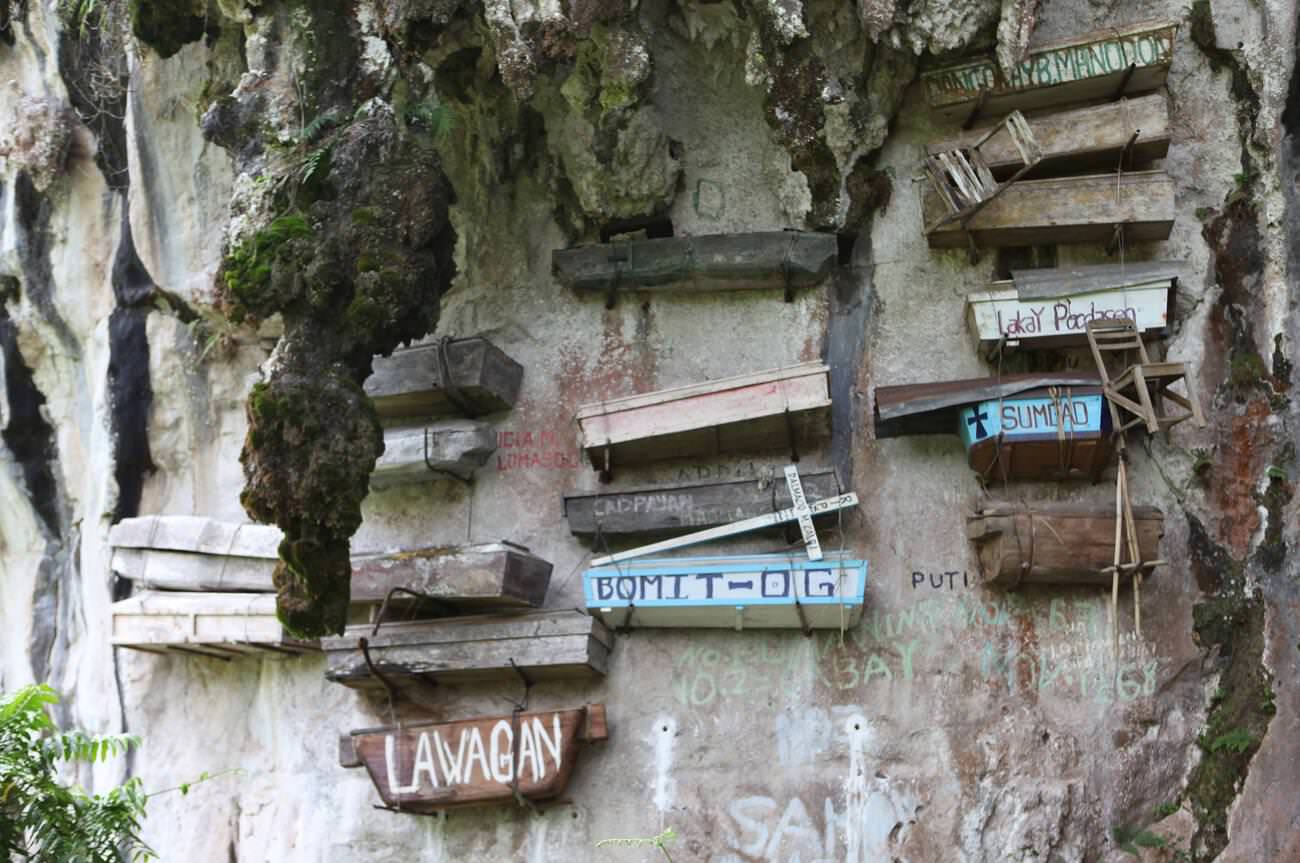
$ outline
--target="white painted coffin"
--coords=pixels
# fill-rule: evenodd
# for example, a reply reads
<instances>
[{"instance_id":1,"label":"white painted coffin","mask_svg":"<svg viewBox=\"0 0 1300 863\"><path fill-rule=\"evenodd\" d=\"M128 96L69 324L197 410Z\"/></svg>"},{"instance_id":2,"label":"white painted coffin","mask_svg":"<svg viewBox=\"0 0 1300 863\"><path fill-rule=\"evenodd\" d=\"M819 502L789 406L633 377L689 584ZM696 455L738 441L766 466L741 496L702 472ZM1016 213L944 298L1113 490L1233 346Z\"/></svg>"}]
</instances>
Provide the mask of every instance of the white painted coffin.
<instances>
[{"instance_id":1,"label":"white painted coffin","mask_svg":"<svg viewBox=\"0 0 1300 863\"><path fill-rule=\"evenodd\" d=\"M1162 336L1173 312L1179 265L1171 261L1122 265L1079 266L1073 268L1015 271L1011 280L999 281L966 296L966 313L969 328L984 348L994 348L1005 338L1007 347L1042 348L1087 344L1086 329L1090 320L1125 317L1132 319L1141 333Z\"/></svg>"},{"instance_id":2,"label":"white painted coffin","mask_svg":"<svg viewBox=\"0 0 1300 863\"><path fill-rule=\"evenodd\" d=\"M868 562L851 559L843 552L827 552L822 560L810 561L801 551L794 555L753 555L637 560L590 569L584 575L584 593L588 612L611 626L727 628L841 628L855 626L862 617Z\"/></svg>"},{"instance_id":3,"label":"white painted coffin","mask_svg":"<svg viewBox=\"0 0 1300 863\"><path fill-rule=\"evenodd\" d=\"M122 520L110 529L109 539L113 547L111 566L113 572L136 583L139 587L175 590L225 592L240 591L273 592L272 576L278 559L278 546L283 535L278 528L266 525L229 523L198 516L153 515Z\"/></svg>"},{"instance_id":4,"label":"white painted coffin","mask_svg":"<svg viewBox=\"0 0 1300 863\"><path fill-rule=\"evenodd\" d=\"M226 659L252 654L273 654L294 655L319 649L316 642L299 640L286 633L276 616L276 597L269 594L247 593L146 592L115 603L112 607L112 645L159 653L188 653Z\"/></svg>"}]
</instances>

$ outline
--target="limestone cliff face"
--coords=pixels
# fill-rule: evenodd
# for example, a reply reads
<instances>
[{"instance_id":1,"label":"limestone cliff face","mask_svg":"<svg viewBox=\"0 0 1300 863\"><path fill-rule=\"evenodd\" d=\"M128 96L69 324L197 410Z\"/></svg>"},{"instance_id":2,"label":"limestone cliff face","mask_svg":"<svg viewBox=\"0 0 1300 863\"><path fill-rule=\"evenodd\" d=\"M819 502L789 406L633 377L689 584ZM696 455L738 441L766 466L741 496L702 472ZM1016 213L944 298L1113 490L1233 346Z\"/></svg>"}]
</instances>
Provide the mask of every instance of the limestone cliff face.
<instances>
[{"instance_id":1,"label":"limestone cliff face","mask_svg":"<svg viewBox=\"0 0 1300 863\"><path fill-rule=\"evenodd\" d=\"M1143 639L1125 639L1114 677L1104 601L1091 590L999 592L979 586L963 520L983 494L954 440L872 440L873 386L991 374L964 332L961 295L989 280L992 264L926 248L916 172L923 145L948 131L928 112L917 80L922 63L978 51L1012 65L1029 43L1129 23L1140 13L1122 4L1057 0L747 0L743 3L243 0L0 0L0 687L45 679L67 694L64 721L144 736L139 755L80 777L89 786L130 770L158 789L232 767L243 772L152 802L147 835L166 861L650 859L649 852L594 847L600 839L678 832L674 860L1125 860L1120 838L1145 828L1170 839L1148 859L1300 860L1293 830L1300 693L1294 398L1299 97L1292 2L1146 3L1139 16L1180 21L1169 88L1177 210L1172 237L1124 253L1187 262L1167 354L1192 363L1210 424L1134 447L1133 498L1166 512L1165 567L1144 589ZM607 681L535 687L534 707L606 702L612 738L584 753L564 803L537 816L505 807L427 819L378 811L368 779L335 766L336 734L401 718L485 716L509 710L499 687L449 687L429 705L389 705L324 682L319 658L219 663L110 649L108 526L138 512L276 519L296 542L280 580L309 628L337 624L340 562L351 552L509 538L555 564L548 607L579 605L586 548L568 534L559 495L597 485L577 458L572 412L582 402L825 357L834 364L835 441L804 462L837 466L864 501L823 543L843 543L871 562L866 621L846 634L647 630L619 639ZM521 402L498 421L500 451L471 487L443 482L363 494L378 429L358 390L371 357L427 331L488 337L526 366ZM614 306L564 290L550 275L551 250L595 239L608 224L668 218L679 235L803 227L841 231L847 264L828 287L796 295L625 296ZM782 463L775 457L658 464L626 473L627 484L754 476ZM1110 504L1112 486L1012 486L1010 495ZM1100 247L1061 248L1062 263L1104 261Z\"/></svg>"}]
</instances>

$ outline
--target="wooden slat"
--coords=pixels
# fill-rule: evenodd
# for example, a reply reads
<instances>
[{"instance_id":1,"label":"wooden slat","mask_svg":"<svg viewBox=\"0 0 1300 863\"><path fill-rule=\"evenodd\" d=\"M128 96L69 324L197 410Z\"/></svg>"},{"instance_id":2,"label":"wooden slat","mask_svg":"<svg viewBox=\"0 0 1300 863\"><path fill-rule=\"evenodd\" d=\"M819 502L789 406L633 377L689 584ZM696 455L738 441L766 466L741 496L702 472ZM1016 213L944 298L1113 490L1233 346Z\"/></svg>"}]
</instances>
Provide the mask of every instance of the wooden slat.
<instances>
[{"instance_id":1,"label":"wooden slat","mask_svg":"<svg viewBox=\"0 0 1300 863\"><path fill-rule=\"evenodd\" d=\"M517 678L516 666L533 679L585 677L604 673L612 638L602 624L574 611L540 611L508 616L482 616L383 625L376 634L370 625L349 627L345 635L322 640L328 663L327 678L354 687L377 688L383 684L371 674L359 647L359 638L367 638L371 659L385 677L461 681Z\"/></svg>"},{"instance_id":2,"label":"wooden slat","mask_svg":"<svg viewBox=\"0 0 1300 863\"><path fill-rule=\"evenodd\" d=\"M837 239L834 235L794 231L773 231L742 234L648 239L588 246L552 252L553 271L561 282L578 290L603 291L624 289L707 291L785 288L795 289L819 284L829 275L837 259Z\"/></svg>"},{"instance_id":3,"label":"wooden slat","mask_svg":"<svg viewBox=\"0 0 1300 863\"><path fill-rule=\"evenodd\" d=\"M111 545L121 548L148 548L213 555L231 555L241 557L276 558L282 534L278 528L266 525L229 523L199 516L177 515L151 515L122 520L110 529L109 540Z\"/></svg>"},{"instance_id":4,"label":"wooden slat","mask_svg":"<svg viewBox=\"0 0 1300 863\"><path fill-rule=\"evenodd\" d=\"M1144 96L1081 108L1040 114L1027 118L1042 152L1042 160L1024 179L1069 171L1114 170L1119 167L1119 156L1136 131L1140 133L1128 155L1132 162L1124 167L1141 167L1166 156L1171 138L1168 119L1167 97L1162 92ZM1008 131L1004 128L996 131L979 149L993 173L1001 180L1023 166L1023 160ZM932 152L971 146L993 128L984 125L926 148Z\"/></svg>"},{"instance_id":5,"label":"wooden slat","mask_svg":"<svg viewBox=\"0 0 1300 863\"><path fill-rule=\"evenodd\" d=\"M641 534L679 533L728 523L789 507L791 503L788 490L779 477L771 480L751 480L678 486L664 486L586 495L569 495L564 498L564 513L572 533L581 536L594 536L599 523L601 534L609 536L631 536ZM801 475L806 491L812 499L834 496L840 490L832 471L812 471Z\"/></svg>"},{"instance_id":6,"label":"wooden slat","mask_svg":"<svg viewBox=\"0 0 1300 863\"><path fill-rule=\"evenodd\" d=\"M986 584L1009 587L1025 584L1081 584L1111 586L1111 574L1105 570L1111 566L1115 544L1115 512L1106 508L1081 508L1038 505L1028 508L999 507L987 509L967 519L968 536L976 549L980 570ZM1159 557L1159 545L1163 530L1163 514L1152 508L1135 507L1133 511L1141 559L1152 562Z\"/></svg>"},{"instance_id":7,"label":"wooden slat","mask_svg":"<svg viewBox=\"0 0 1300 863\"><path fill-rule=\"evenodd\" d=\"M525 548L498 543L464 547L439 547L400 552L374 557L353 557L352 603L379 603L395 588L403 588L458 606L540 606L544 600L552 569L550 563L529 553Z\"/></svg>"},{"instance_id":8,"label":"wooden slat","mask_svg":"<svg viewBox=\"0 0 1300 863\"><path fill-rule=\"evenodd\" d=\"M479 421L455 419L412 428L391 428L384 431L385 451L376 462L370 481L371 489L384 489L399 485L450 477L466 480L489 459L496 448L496 436L490 424Z\"/></svg>"},{"instance_id":9,"label":"wooden slat","mask_svg":"<svg viewBox=\"0 0 1300 863\"><path fill-rule=\"evenodd\" d=\"M146 592L115 603L112 607L112 643L119 646L150 648L182 648L186 650L199 650L218 655L245 654L260 645L300 650L315 649L315 642L298 640L286 634L275 615L275 596L266 594Z\"/></svg>"},{"instance_id":10,"label":"wooden slat","mask_svg":"<svg viewBox=\"0 0 1300 863\"><path fill-rule=\"evenodd\" d=\"M1153 21L1086 34L1033 47L1009 75L1004 75L995 58L989 57L927 71L921 77L932 112L951 120L965 120L976 110L985 115L998 116L1016 109L1025 111L1072 102L1110 98L1157 89L1164 84L1172 58L1177 25L1167 21Z\"/></svg>"},{"instance_id":11,"label":"wooden slat","mask_svg":"<svg viewBox=\"0 0 1300 863\"><path fill-rule=\"evenodd\" d=\"M341 747L340 762L345 766L364 765L386 807L402 811L427 814L444 809L497 803L517 805L516 795L528 800L547 800L562 794L577 761L580 742L604 738L591 735L592 727L605 728L603 704L583 708L461 720L355 731L350 736L350 752Z\"/></svg>"},{"instance_id":12,"label":"wooden slat","mask_svg":"<svg viewBox=\"0 0 1300 863\"><path fill-rule=\"evenodd\" d=\"M1115 225L1122 225L1128 242L1167 239L1174 221L1174 187L1169 177L1159 170L1110 175L1093 175L1022 181L1009 186L1003 194L983 208L966 225L977 244L984 247L1062 243L1107 243L1112 239ZM957 222L949 222L926 235L932 248L965 248L969 237ZM923 201L923 224L932 224L947 214L937 196L928 190Z\"/></svg>"},{"instance_id":13,"label":"wooden slat","mask_svg":"<svg viewBox=\"0 0 1300 863\"><path fill-rule=\"evenodd\" d=\"M446 346L446 360L455 394L451 393L441 376L438 344L424 345L397 351L389 358L376 357L372 374L365 383L365 390L382 418L425 417L464 414L456 399L462 400L475 417L509 409L516 402L524 369L485 338L473 337L449 342Z\"/></svg>"}]
</instances>

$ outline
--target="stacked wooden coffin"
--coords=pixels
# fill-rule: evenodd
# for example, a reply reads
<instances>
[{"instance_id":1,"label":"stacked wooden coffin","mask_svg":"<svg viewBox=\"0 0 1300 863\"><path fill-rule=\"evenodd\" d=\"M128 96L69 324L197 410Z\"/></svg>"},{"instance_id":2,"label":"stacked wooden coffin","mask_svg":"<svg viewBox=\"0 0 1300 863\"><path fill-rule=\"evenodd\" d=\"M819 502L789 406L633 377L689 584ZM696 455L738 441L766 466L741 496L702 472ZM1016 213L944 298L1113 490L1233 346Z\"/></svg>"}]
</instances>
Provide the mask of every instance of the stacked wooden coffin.
<instances>
[{"instance_id":1,"label":"stacked wooden coffin","mask_svg":"<svg viewBox=\"0 0 1300 863\"><path fill-rule=\"evenodd\" d=\"M923 223L931 247L984 247L1071 243L1119 243L1168 238L1174 219L1173 183L1165 173L1149 166L1166 155L1170 140L1168 110L1162 88L1171 62L1176 24L1161 22L1096 33L1034 48L1008 76L992 57L924 73L923 84L933 112L969 128L984 118L1004 118L928 146L926 164L930 181L923 195Z\"/></svg>"},{"instance_id":2,"label":"stacked wooden coffin","mask_svg":"<svg viewBox=\"0 0 1300 863\"><path fill-rule=\"evenodd\" d=\"M378 357L364 386L385 426L385 451L376 463L370 487L378 489L442 478L466 480L489 459L496 448L495 431L482 417L510 409L518 397L523 368L481 336L456 340L447 339L401 350L386 358Z\"/></svg>"}]
</instances>

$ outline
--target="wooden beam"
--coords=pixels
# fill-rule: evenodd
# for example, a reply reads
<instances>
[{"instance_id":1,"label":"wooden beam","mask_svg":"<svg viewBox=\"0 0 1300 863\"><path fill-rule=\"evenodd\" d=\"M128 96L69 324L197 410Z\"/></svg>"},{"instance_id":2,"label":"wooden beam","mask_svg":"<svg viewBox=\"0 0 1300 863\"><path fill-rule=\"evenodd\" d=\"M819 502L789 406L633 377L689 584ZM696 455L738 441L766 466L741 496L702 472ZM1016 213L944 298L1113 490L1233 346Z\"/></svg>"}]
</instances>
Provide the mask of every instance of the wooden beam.
<instances>
[{"instance_id":1,"label":"wooden beam","mask_svg":"<svg viewBox=\"0 0 1300 863\"><path fill-rule=\"evenodd\" d=\"M837 260L838 246L836 235L795 231L773 231L751 233L636 240L587 246L552 252L553 272L562 283L579 291L642 290L723 291L757 289L796 289L820 284L830 274Z\"/></svg>"},{"instance_id":2,"label":"wooden beam","mask_svg":"<svg viewBox=\"0 0 1300 863\"><path fill-rule=\"evenodd\" d=\"M964 231L958 223L945 224L927 234L931 248L964 248L970 235L980 247L1069 243L1105 244L1112 236L1115 224L1122 225L1128 238L1137 241L1167 239L1174 220L1174 188L1171 179L1161 171L1144 171L1117 175L1087 175L1023 181L1014 184L968 222ZM946 216L946 209L932 190L927 189L923 201L923 224L932 224Z\"/></svg>"},{"instance_id":3,"label":"wooden beam","mask_svg":"<svg viewBox=\"0 0 1300 863\"><path fill-rule=\"evenodd\" d=\"M287 634L277 619L274 595L255 593L144 592L112 604L112 643L116 646L148 648L169 648L244 654L249 643L307 650L316 648L315 642L299 640Z\"/></svg>"},{"instance_id":4,"label":"wooden beam","mask_svg":"<svg viewBox=\"0 0 1300 863\"><path fill-rule=\"evenodd\" d=\"M956 123L969 115L977 104L982 115L997 116L1016 110L1028 111L1073 102L1112 98L1123 80L1126 94L1157 89L1164 85L1172 59L1177 25L1168 21L1153 21L1100 31L1033 47L1009 75L1004 74L993 56L930 70L922 74L922 84L933 113Z\"/></svg>"},{"instance_id":5,"label":"wooden beam","mask_svg":"<svg viewBox=\"0 0 1300 863\"><path fill-rule=\"evenodd\" d=\"M489 424L475 420L453 419L413 428L391 428L384 431L385 451L376 462L370 481L371 488L379 490L416 482L426 482L442 478L468 480L477 468L486 463L496 448L496 434Z\"/></svg>"},{"instance_id":6,"label":"wooden beam","mask_svg":"<svg viewBox=\"0 0 1300 863\"><path fill-rule=\"evenodd\" d=\"M485 338L472 337L446 342L445 353L439 343L427 344L401 350L386 358L375 357L372 375L365 381L365 390L382 418L428 417L449 415L480 416L510 409L518 398L524 368ZM443 368L445 364L448 379L444 381Z\"/></svg>"}]
</instances>

